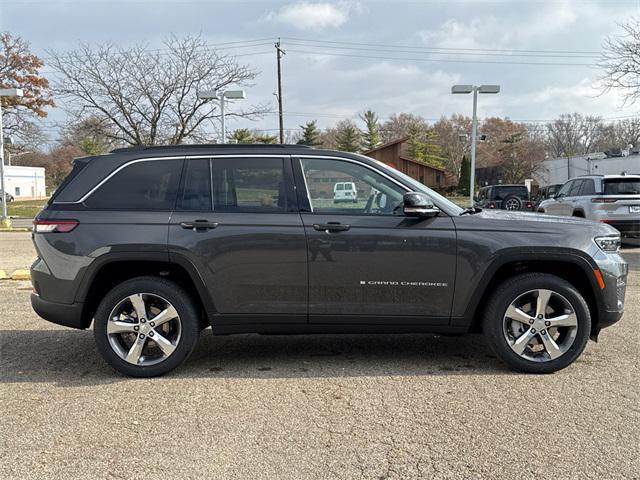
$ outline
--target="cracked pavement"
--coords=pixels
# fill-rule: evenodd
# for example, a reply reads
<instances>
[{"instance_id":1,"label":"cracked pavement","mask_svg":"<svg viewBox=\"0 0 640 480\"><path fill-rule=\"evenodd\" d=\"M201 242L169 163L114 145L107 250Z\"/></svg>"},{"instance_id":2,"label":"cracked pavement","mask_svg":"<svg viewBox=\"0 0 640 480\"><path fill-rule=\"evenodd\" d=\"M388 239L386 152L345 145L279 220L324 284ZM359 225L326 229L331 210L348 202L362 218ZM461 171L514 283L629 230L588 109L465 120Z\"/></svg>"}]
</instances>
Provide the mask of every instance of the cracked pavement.
<instances>
[{"instance_id":1,"label":"cracked pavement","mask_svg":"<svg viewBox=\"0 0 640 480\"><path fill-rule=\"evenodd\" d=\"M569 368L552 375L525 375L510 371L492 355L481 336L381 335L261 336L253 335L214 337L205 330L191 359L169 376L153 379L130 379L117 374L101 360L94 347L92 332L67 329L39 320L29 305L29 282L0 282L0 403L0 478L158 478L291 479L524 478L637 479L640 471L640 388L639 383L640 272L634 271L629 278L626 313L621 323L602 331L599 343L590 342L581 358Z\"/></svg>"}]
</instances>

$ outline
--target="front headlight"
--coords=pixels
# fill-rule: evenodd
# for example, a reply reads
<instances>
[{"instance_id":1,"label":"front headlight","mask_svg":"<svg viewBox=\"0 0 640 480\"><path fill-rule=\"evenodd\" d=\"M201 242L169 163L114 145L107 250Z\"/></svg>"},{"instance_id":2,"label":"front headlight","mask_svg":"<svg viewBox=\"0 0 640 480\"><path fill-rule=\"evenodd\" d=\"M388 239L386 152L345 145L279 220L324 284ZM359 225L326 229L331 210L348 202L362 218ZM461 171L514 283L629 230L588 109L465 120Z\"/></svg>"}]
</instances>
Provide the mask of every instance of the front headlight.
<instances>
[{"instance_id":1,"label":"front headlight","mask_svg":"<svg viewBox=\"0 0 640 480\"><path fill-rule=\"evenodd\" d=\"M619 249L621 242L620 235L616 236L611 236L595 237L594 240L601 250L608 253L617 252Z\"/></svg>"}]
</instances>

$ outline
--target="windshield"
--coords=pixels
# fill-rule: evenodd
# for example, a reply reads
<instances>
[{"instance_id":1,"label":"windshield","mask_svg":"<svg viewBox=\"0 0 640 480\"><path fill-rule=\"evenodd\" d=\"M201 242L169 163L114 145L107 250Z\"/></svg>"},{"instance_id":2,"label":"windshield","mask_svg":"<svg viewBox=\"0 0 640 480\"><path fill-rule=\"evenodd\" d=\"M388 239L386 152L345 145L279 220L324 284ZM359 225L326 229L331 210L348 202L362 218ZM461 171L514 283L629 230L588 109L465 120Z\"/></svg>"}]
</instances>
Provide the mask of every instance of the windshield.
<instances>
[{"instance_id":1,"label":"windshield","mask_svg":"<svg viewBox=\"0 0 640 480\"><path fill-rule=\"evenodd\" d=\"M627 178L623 179L618 179L604 180L604 195L616 195L627 194L631 195L636 194L640 194L640 178Z\"/></svg>"},{"instance_id":2,"label":"windshield","mask_svg":"<svg viewBox=\"0 0 640 480\"><path fill-rule=\"evenodd\" d=\"M391 171L415 191L424 193L430 196L434 201L434 203L444 204L451 214L458 215L465 210L443 196L423 184L403 173L377 160L367 157L367 159L374 161L378 167L384 170Z\"/></svg>"}]
</instances>

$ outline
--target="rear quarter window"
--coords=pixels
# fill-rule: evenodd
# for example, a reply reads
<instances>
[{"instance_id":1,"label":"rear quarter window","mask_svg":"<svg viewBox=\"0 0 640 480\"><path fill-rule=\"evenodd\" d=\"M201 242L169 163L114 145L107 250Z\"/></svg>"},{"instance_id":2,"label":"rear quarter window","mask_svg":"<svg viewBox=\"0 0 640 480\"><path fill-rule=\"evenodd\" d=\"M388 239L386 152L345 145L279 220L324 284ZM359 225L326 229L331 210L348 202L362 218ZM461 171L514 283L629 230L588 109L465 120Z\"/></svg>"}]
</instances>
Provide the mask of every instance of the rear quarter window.
<instances>
[{"instance_id":1,"label":"rear quarter window","mask_svg":"<svg viewBox=\"0 0 640 480\"><path fill-rule=\"evenodd\" d=\"M87 207L95 209L130 210L172 210L175 205L182 167L184 160L162 160L140 161L124 167L110 178L86 199L84 203Z\"/></svg>"}]
</instances>

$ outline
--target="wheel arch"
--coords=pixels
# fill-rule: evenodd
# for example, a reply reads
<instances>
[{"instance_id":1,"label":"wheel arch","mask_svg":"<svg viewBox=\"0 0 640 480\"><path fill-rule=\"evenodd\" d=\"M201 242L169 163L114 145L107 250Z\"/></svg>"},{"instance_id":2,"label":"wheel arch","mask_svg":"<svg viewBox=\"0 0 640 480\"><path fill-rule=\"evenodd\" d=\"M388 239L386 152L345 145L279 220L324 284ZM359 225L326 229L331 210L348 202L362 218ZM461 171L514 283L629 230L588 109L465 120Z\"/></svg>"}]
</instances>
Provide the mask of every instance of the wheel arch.
<instances>
[{"instance_id":1,"label":"wheel arch","mask_svg":"<svg viewBox=\"0 0 640 480\"><path fill-rule=\"evenodd\" d=\"M193 264L181 255L172 256L170 261L166 254L156 254L151 252L142 256L138 253L132 255L123 253L113 254L108 254L91 264L91 268L86 272L82 282L82 286L76 297L76 301L83 303L81 320L84 328L89 327L100 302L106 293L120 283L133 278L143 276L155 276L173 281L185 289L192 298L196 306L202 313L202 322L204 327L209 325L208 319L212 317L215 312L215 307L199 273Z\"/></svg>"},{"instance_id":2,"label":"wheel arch","mask_svg":"<svg viewBox=\"0 0 640 480\"><path fill-rule=\"evenodd\" d=\"M534 272L554 275L565 280L574 286L585 299L590 311L592 322L591 335L595 336L599 330L599 314L602 303L601 295L594 272L597 267L593 261L585 257L583 253L562 248L563 252L553 252L547 251L534 253L530 252L523 255L505 255L494 260L487 270L478 284L467 307L464 317L469 326L469 331L478 333L481 329L481 324L486 302L482 301L489 295L493 293L497 287L508 279L518 274Z\"/></svg>"}]
</instances>

